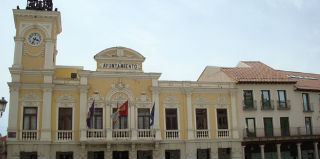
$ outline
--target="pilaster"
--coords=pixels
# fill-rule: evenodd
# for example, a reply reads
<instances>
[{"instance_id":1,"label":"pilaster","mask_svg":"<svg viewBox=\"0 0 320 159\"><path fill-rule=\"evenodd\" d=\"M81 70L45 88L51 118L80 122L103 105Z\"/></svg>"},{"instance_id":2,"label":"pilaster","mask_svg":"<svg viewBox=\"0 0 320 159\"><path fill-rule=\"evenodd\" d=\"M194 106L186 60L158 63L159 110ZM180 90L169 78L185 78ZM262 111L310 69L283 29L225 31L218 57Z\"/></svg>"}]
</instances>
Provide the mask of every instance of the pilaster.
<instances>
[{"instance_id":1,"label":"pilaster","mask_svg":"<svg viewBox=\"0 0 320 159\"><path fill-rule=\"evenodd\" d=\"M47 88L43 88L43 98L42 115L42 119L41 136L41 140L44 141L51 141L51 111L52 91L52 87L45 87Z\"/></svg>"},{"instance_id":2,"label":"pilaster","mask_svg":"<svg viewBox=\"0 0 320 159\"><path fill-rule=\"evenodd\" d=\"M45 64L44 68L47 69L52 69L54 68L53 61L54 57L53 59L54 51L54 40L50 39L46 39L45 42Z\"/></svg>"},{"instance_id":3,"label":"pilaster","mask_svg":"<svg viewBox=\"0 0 320 159\"><path fill-rule=\"evenodd\" d=\"M245 159L245 147L247 146L242 146L242 159Z\"/></svg>"},{"instance_id":4,"label":"pilaster","mask_svg":"<svg viewBox=\"0 0 320 159\"><path fill-rule=\"evenodd\" d=\"M236 102L236 92L231 92L231 104L232 116L232 120L233 138L239 138L238 120L238 116L237 111L238 113Z\"/></svg>"},{"instance_id":5,"label":"pilaster","mask_svg":"<svg viewBox=\"0 0 320 159\"><path fill-rule=\"evenodd\" d=\"M130 111L130 121L129 119L130 123L131 133L132 133L131 135L131 139L133 140L137 140L137 130L135 124L135 105L131 103L129 103Z\"/></svg>"},{"instance_id":6,"label":"pilaster","mask_svg":"<svg viewBox=\"0 0 320 159\"><path fill-rule=\"evenodd\" d=\"M84 86L80 88L80 140L82 141L86 140L86 132L87 128L86 123L86 116L87 112L86 114L87 108L87 96L88 88Z\"/></svg>"},{"instance_id":7,"label":"pilaster","mask_svg":"<svg viewBox=\"0 0 320 159\"><path fill-rule=\"evenodd\" d=\"M24 38L22 37L15 37L14 40L15 40L15 44L14 57L13 66L11 67L16 68L22 68L22 58L23 44Z\"/></svg>"},{"instance_id":8,"label":"pilaster","mask_svg":"<svg viewBox=\"0 0 320 159\"><path fill-rule=\"evenodd\" d=\"M157 87L152 89L152 98L155 104L154 115L154 122L153 129L155 129L156 133L156 140L161 140L160 124L159 123L160 118L159 109L159 91Z\"/></svg>"},{"instance_id":9,"label":"pilaster","mask_svg":"<svg viewBox=\"0 0 320 159\"><path fill-rule=\"evenodd\" d=\"M194 133L192 125L192 104L191 97L192 95L191 90L187 90L186 94L187 96L187 115L188 121L187 119L188 125L188 139L193 139L194 137Z\"/></svg>"},{"instance_id":10,"label":"pilaster","mask_svg":"<svg viewBox=\"0 0 320 159\"><path fill-rule=\"evenodd\" d=\"M19 85L17 84L9 84L10 92L9 110L9 114L8 127L7 132L8 130L8 134L11 133L15 133L15 137L8 137L7 140L10 141L16 140L18 135L17 128L17 124L18 114L19 116L18 111L19 93Z\"/></svg>"}]
</instances>

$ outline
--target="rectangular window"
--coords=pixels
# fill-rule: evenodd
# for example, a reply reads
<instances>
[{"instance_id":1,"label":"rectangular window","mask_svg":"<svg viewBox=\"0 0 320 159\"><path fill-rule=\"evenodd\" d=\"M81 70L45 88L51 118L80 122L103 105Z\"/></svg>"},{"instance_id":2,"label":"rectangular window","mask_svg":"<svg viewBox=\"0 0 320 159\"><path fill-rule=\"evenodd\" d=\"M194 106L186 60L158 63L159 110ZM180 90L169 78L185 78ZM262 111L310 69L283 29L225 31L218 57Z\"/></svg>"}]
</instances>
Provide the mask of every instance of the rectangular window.
<instances>
[{"instance_id":1,"label":"rectangular window","mask_svg":"<svg viewBox=\"0 0 320 159\"><path fill-rule=\"evenodd\" d=\"M305 117L305 121L306 131L306 135L312 135L312 124L311 117Z\"/></svg>"},{"instance_id":2,"label":"rectangular window","mask_svg":"<svg viewBox=\"0 0 320 159\"><path fill-rule=\"evenodd\" d=\"M148 108L139 108L138 111L138 129L150 129L150 109Z\"/></svg>"},{"instance_id":3,"label":"rectangular window","mask_svg":"<svg viewBox=\"0 0 320 159\"><path fill-rule=\"evenodd\" d=\"M210 159L210 149L197 149L197 159Z\"/></svg>"},{"instance_id":4,"label":"rectangular window","mask_svg":"<svg viewBox=\"0 0 320 159\"><path fill-rule=\"evenodd\" d=\"M123 116L119 116L119 129L127 129L128 127L128 115L121 115ZM117 110L117 108L113 108L113 112L114 114ZM114 124L113 127L114 129Z\"/></svg>"},{"instance_id":5,"label":"rectangular window","mask_svg":"<svg viewBox=\"0 0 320 159\"><path fill-rule=\"evenodd\" d=\"M113 151L112 156L113 154L113 159L129 159L129 151Z\"/></svg>"},{"instance_id":6,"label":"rectangular window","mask_svg":"<svg viewBox=\"0 0 320 159\"><path fill-rule=\"evenodd\" d=\"M91 129L102 129L103 127L103 109L101 108L95 108L94 110L94 114L91 120Z\"/></svg>"},{"instance_id":7,"label":"rectangular window","mask_svg":"<svg viewBox=\"0 0 320 159\"><path fill-rule=\"evenodd\" d=\"M37 159L37 152L20 152L20 159Z\"/></svg>"},{"instance_id":8,"label":"rectangular window","mask_svg":"<svg viewBox=\"0 0 320 159\"><path fill-rule=\"evenodd\" d=\"M218 158L221 159L231 159L231 148L218 148Z\"/></svg>"},{"instance_id":9,"label":"rectangular window","mask_svg":"<svg viewBox=\"0 0 320 159\"><path fill-rule=\"evenodd\" d=\"M279 108L287 108L286 92L285 90L278 90L278 100Z\"/></svg>"},{"instance_id":10,"label":"rectangular window","mask_svg":"<svg viewBox=\"0 0 320 159\"><path fill-rule=\"evenodd\" d=\"M24 107L23 114L23 130L37 130L37 108L35 107Z\"/></svg>"},{"instance_id":11,"label":"rectangular window","mask_svg":"<svg viewBox=\"0 0 320 159\"><path fill-rule=\"evenodd\" d=\"M207 124L207 109L196 109L196 128L199 130L206 130L208 129Z\"/></svg>"},{"instance_id":12,"label":"rectangular window","mask_svg":"<svg viewBox=\"0 0 320 159\"><path fill-rule=\"evenodd\" d=\"M310 111L311 110L310 107L309 98L309 94L307 93L302 93L303 107L305 112L306 111Z\"/></svg>"},{"instance_id":13,"label":"rectangular window","mask_svg":"<svg viewBox=\"0 0 320 159\"><path fill-rule=\"evenodd\" d=\"M270 91L268 90L263 90L261 91L262 99L262 107L265 109L270 109L271 107L270 95Z\"/></svg>"},{"instance_id":14,"label":"rectangular window","mask_svg":"<svg viewBox=\"0 0 320 159\"><path fill-rule=\"evenodd\" d=\"M56 159L73 159L73 152L56 152Z\"/></svg>"},{"instance_id":15,"label":"rectangular window","mask_svg":"<svg viewBox=\"0 0 320 159\"><path fill-rule=\"evenodd\" d=\"M165 159L180 159L180 150L165 150Z\"/></svg>"},{"instance_id":16,"label":"rectangular window","mask_svg":"<svg viewBox=\"0 0 320 159\"><path fill-rule=\"evenodd\" d=\"M246 118L247 130L247 137L256 137L256 131L255 122L255 118Z\"/></svg>"},{"instance_id":17,"label":"rectangular window","mask_svg":"<svg viewBox=\"0 0 320 159\"><path fill-rule=\"evenodd\" d=\"M280 121L281 131L281 136L289 136L290 134L289 129L290 131L289 122L289 118L287 117L280 117Z\"/></svg>"},{"instance_id":18,"label":"rectangular window","mask_svg":"<svg viewBox=\"0 0 320 159\"><path fill-rule=\"evenodd\" d=\"M152 159L153 158L152 154L152 150L147 150L149 151L137 151L137 159Z\"/></svg>"},{"instance_id":19,"label":"rectangular window","mask_svg":"<svg viewBox=\"0 0 320 159\"><path fill-rule=\"evenodd\" d=\"M72 130L72 108L59 108L59 115L58 126L58 130Z\"/></svg>"},{"instance_id":20,"label":"rectangular window","mask_svg":"<svg viewBox=\"0 0 320 159\"><path fill-rule=\"evenodd\" d=\"M228 122L227 109L217 109L217 117L218 125L218 129L228 129Z\"/></svg>"},{"instance_id":21,"label":"rectangular window","mask_svg":"<svg viewBox=\"0 0 320 159\"><path fill-rule=\"evenodd\" d=\"M245 90L243 91L244 99L244 104L246 108L254 108L253 97L253 95L252 90Z\"/></svg>"},{"instance_id":22,"label":"rectangular window","mask_svg":"<svg viewBox=\"0 0 320 159\"><path fill-rule=\"evenodd\" d=\"M166 130L178 130L177 112L177 109L167 109L165 110L166 116Z\"/></svg>"},{"instance_id":23,"label":"rectangular window","mask_svg":"<svg viewBox=\"0 0 320 159\"><path fill-rule=\"evenodd\" d=\"M89 151L88 154L88 159L104 159L104 151Z\"/></svg>"},{"instance_id":24,"label":"rectangular window","mask_svg":"<svg viewBox=\"0 0 320 159\"><path fill-rule=\"evenodd\" d=\"M273 125L272 118L264 118L264 124L265 136L268 137L272 137L273 135Z\"/></svg>"}]
</instances>

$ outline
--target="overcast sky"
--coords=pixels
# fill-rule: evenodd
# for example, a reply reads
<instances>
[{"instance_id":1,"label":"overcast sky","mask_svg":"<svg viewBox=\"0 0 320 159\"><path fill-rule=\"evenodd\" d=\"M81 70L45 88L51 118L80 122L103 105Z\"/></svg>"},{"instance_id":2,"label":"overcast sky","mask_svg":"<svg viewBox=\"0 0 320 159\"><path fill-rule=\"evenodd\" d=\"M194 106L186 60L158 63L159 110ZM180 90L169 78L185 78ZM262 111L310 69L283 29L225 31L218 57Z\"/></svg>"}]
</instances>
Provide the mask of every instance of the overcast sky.
<instances>
[{"instance_id":1,"label":"overcast sky","mask_svg":"<svg viewBox=\"0 0 320 159\"><path fill-rule=\"evenodd\" d=\"M143 66L144 72L162 72L161 80L195 81L207 65L217 66L232 67L242 60L251 61L260 61L276 69L320 74L320 0L315 0L53 0L54 6L60 10L62 18L62 31L57 40L58 46L57 65L83 66L87 70L95 70L97 66L92 56L107 48L117 46L124 46L140 52L146 59ZM0 0L0 50L1 56L0 69L1 73L0 84L0 95L5 97L9 102L9 90L7 84L11 79L8 69L12 65L14 49L14 38L15 30L12 9L19 5L21 9L25 8L27 0ZM0 133L6 134L8 109L0 120Z\"/></svg>"}]
</instances>

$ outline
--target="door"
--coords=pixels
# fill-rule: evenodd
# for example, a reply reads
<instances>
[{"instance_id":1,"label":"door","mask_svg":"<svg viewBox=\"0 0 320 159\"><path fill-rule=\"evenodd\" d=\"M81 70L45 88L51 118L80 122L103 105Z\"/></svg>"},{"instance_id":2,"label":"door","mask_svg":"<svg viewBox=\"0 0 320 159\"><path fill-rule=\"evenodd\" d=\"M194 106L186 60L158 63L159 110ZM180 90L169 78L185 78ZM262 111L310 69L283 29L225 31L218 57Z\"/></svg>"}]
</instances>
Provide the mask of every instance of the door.
<instances>
[{"instance_id":1,"label":"door","mask_svg":"<svg viewBox=\"0 0 320 159\"><path fill-rule=\"evenodd\" d=\"M255 118L248 118L246 119L247 129L247 137L256 137L256 133L255 122Z\"/></svg>"},{"instance_id":2,"label":"door","mask_svg":"<svg viewBox=\"0 0 320 159\"><path fill-rule=\"evenodd\" d=\"M311 135L312 133L312 128L311 117L305 117L305 121L306 131L306 135Z\"/></svg>"},{"instance_id":3,"label":"door","mask_svg":"<svg viewBox=\"0 0 320 159\"><path fill-rule=\"evenodd\" d=\"M281 136L289 136L290 135L289 128L289 121L288 117L280 117L281 132Z\"/></svg>"},{"instance_id":4,"label":"door","mask_svg":"<svg viewBox=\"0 0 320 159\"><path fill-rule=\"evenodd\" d=\"M272 118L264 118L264 124L265 136L268 137L272 137L273 135L273 127Z\"/></svg>"}]
</instances>

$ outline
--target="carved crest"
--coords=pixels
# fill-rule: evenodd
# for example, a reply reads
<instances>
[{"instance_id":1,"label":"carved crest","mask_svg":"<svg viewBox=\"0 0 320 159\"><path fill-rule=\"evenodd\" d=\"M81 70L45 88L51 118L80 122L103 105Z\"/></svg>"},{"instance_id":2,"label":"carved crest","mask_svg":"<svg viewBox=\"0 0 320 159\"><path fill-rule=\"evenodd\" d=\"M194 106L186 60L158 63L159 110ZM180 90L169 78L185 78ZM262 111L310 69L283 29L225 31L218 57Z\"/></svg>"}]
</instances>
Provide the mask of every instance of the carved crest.
<instances>
[{"instance_id":1,"label":"carved crest","mask_svg":"<svg viewBox=\"0 0 320 159\"><path fill-rule=\"evenodd\" d=\"M169 108L178 108L179 106L179 102L175 96L168 96L168 98L167 96L163 102L164 107Z\"/></svg>"},{"instance_id":2,"label":"carved crest","mask_svg":"<svg viewBox=\"0 0 320 159\"><path fill-rule=\"evenodd\" d=\"M42 102L42 101L38 96L36 93L31 93L33 92L29 93L28 93L24 95L22 99L19 100L21 101L23 106L40 106L40 102Z\"/></svg>"},{"instance_id":3,"label":"carved crest","mask_svg":"<svg viewBox=\"0 0 320 159\"><path fill-rule=\"evenodd\" d=\"M74 107L75 103L74 98L69 94L63 94L61 95L60 95L56 102L57 102L58 107Z\"/></svg>"},{"instance_id":4,"label":"carved crest","mask_svg":"<svg viewBox=\"0 0 320 159\"><path fill-rule=\"evenodd\" d=\"M143 108L151 108L152 106L152 102L150 97L149 97L144 93L142 93L140 97L136 98L136 106L141 108L145 107Z\"/></svg>"}]
</instances>

